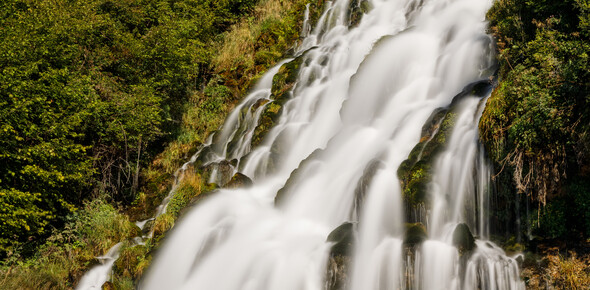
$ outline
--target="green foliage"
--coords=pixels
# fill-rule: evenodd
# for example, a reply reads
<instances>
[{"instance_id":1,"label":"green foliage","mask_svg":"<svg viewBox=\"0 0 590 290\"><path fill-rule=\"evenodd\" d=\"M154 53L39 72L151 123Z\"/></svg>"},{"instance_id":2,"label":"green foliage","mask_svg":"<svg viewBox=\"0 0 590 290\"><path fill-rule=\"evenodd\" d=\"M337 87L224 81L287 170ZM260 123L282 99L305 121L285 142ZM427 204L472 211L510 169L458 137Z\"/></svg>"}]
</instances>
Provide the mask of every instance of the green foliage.
<instances>
[{"instance_id":1,"label":"green foliage","mask_svg":"<svg viewBox=\"0 0 590 290\"><path fill-rule=\"evenodd\" d=\"M182 179L177 187L176 192L174 196L168 205L167 209L167 213L169 213L175 217L178 217L180 211L189 204L192 199L200 194L205 186L204 181L199 173L194 172L194 169L190 168L186 170Z\"/></svg>"},{"instance_id":2,"label":"green foliage","mask_svg":"<svg viewBox=\"0 0 590 290\"><path fill-rule=\"evenodd\" d=\"M480 123L481 136L502 175L512 175L512 187L542 205L555 199L555 204L545 207L546 213L540 214L545 233L551 236L565 235L564 231L559 229L568 218L567 213L573 209L571 203L563 201L572 198L575 192L570 190L572 181L578 178L590 178L590 172L586 164L590 164L590 142L588 135L590 128L590 46L588 30L588 18L589 4L587 0L546 1L505 0L496 2L488 14L499 48L500 74L501 83L490 98ZM586 183L584 191L589 190Z\"/></svg>"},{"instance_id":3,"label":"green foliage","mask_svg":"<svg viewBox=\"0 0 590 290\"><path fill-rule=\"evenodd\" d=\"M47 217L50 213L37 207L35 203L39 202L39 194L31 194L15 190L8 190L0 189L0 219L2 222L0 225L0 230L3 234L3 237L0 237L0 251L8 251L16 242L14 238L25 233L31 235L39 233L43 231L48 222Z\"/></svg>"},{"instance_id":4,"label":"green foliage","mask_svg":"<svg viewBox=\"0 0 590 290\"><path fill-rule=\"evenodd\" d=\"M580 238L576 235L590 236L590 212L588 209L590 201L590 183L585 180L573 180L568 187L568 197L560 197L553 200L540 212L535 211L530 217L530 222L535 234L545 237L554 238Z\"/></svg>"},{"instance_id":5,"label":"green foliage","mask_svg":"<svg viewBox=\"0 0 590 290\"><path fill-rule=\"evenodd\" d=\"M0 268L0 288L60 289L71 288L84 271L94 264L94 257L102 254L115 243L138 234L137 229L102 200L117 201L135 205L129 212L134 218L146 217L168 191L170 176L207 136L221 125L224 117L262 72L279 60L298 36L306 0L291 1L217 0L196 1L132 0L49 1L7 0L0 4L0 160L4 166L0 170L0 251L8 257ZM146 247L123 247L123 262L118 265L111 286L128 290L149 263L149 253L168 229L172 227L178 214L200 192L212 189L190 178L178 188L178 194L169 205L168 212L154 221L155 240L149 240ZM239 35L245 26L248 36L248 48L229 49L231 43L240 43ZM83 200L104 194L101 199L78 211ZM311 14L315 20L322 10L321 0ZM31 259L23 259L32 252L26 249L39 250ZM59 228L39 247L54 226ZM221 64L221 57L231 63L230 69ZM165 150L150 164L154 157L165 145Z\"/></svg>"},{"instance_id":6,"label":"green foliage","mask_svg":"<svg viewBox=\"0 0 590 290\"><path fill-rule=\"evenodd\" d=\"M1 202L8 211L0 216L0 252L15 244L47 234L47 225L58 226L64 222L63 218L92 193L107 192L113 200L132 202L138 190L141 171L161 146L175 134L191 97L209 77L218 35L255 7L256 0L210 0L204 1L124 0L56 1L6 0L0 5L0 116L0 189L3 193ZM202 104L210 117L222 113L230 93L222 86L215 86L205 92Z\"/></svg>"},{"instance_id":7,"label":"green foliage","mask_svg":"<svg viewBox=\"0 0 590 290\"><path fill-rule=\"evenodd\" d=\"M138 228L130 222L127 217L118 213L116 209L101 199L86 203L83 209L72 214L66 218L67 222L62 230L54 232L41 247L34 257L27 259L23 259L18 251L12 250L8 258L0 266L0 274L3 278L0 282L0 288L5 289L63 289L72 288L77 280L94 262L94 257L104 254L107 250L119 241L134 236L138 233Z\"/></svg>"},{"instance_id":8,"label":"green foliage","mask_svg":"<svg viewBox=\"0 0 590 290\"><path fill-rule=\"evenodd\" d=\"M133 284L132 280L137 280L144 272L151 261L152 256L148 254L149 247L145 245L128 245L122 249L118 259L117 260L114 265L115 276L120 279L118 284L129 283L126 281L131 281L131 285ZM133 287L123 287L127 289L133 289Z\"/></svg>"}]
</instances>

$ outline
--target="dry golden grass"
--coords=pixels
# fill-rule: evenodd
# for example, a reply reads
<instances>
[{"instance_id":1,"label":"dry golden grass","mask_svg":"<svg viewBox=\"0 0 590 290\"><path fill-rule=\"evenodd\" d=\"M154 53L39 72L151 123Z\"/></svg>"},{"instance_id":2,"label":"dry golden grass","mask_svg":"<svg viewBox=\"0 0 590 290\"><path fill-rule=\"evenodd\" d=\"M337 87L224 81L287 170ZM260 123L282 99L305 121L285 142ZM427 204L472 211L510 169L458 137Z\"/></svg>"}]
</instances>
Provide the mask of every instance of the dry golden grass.
<instances>
[{"instance_id":1,"label":"dry golden grass","mask_svg":"<svg viewBox=\"0 0 590 290\"><path fill-rule=\"evenodd\" d=\"M587 256L585 260L578 258L575 252L569 252L569 257L564 257L560 255L550 255L547 257L549 261L549 265L547 269L547 275L555 288L558 289L569 289L573 290L582 289L590 289L590 265Z\"/></svg>"},{"instance_id":2,"label":"dry golden grass","mask_svg":"<svg viewBox=\"0 0 590 290\"><path fill-rule=\"evenodd\" d=\"M523 269L521 275L526 282L527 289L566 289L571 290L586 289L590 289L590 256L586 255L579 257L575 252L570 251L567 256L563 256L556 251L550 251L541 258L537 264L530 264Z\"/></svg>"},{"instance_id":3,"label":"dry golden grass","mask_svg":"<svg viewBox=\"0 0 590 290\"><path fill-rule=\"evenodd\" d=\"M217 71L228 71L234 69L239 62L253 64L256 51L256 43L262 32L263 23L276 19L280 19L286 16L292 8L293 3L289 1L273 0L267 0L260 3L255 9L253 17L243 20L227 33L219 54L215 57L213 62Z\"/></svg>"}]
</instances>

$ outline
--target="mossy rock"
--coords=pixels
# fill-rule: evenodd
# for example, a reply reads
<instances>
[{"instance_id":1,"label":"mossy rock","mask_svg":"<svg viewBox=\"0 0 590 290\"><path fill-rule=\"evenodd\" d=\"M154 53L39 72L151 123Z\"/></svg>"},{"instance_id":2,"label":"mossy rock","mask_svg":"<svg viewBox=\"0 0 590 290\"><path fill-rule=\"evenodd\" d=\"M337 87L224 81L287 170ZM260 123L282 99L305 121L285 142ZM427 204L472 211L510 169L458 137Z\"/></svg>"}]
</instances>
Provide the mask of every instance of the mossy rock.
<instances>
[{"instance_id":1,"label":"mossy rock","mask_svg":"<svg viewBox=\"0 0 590 290\"><path fill-rule=\"evenodd\" d=\"M268 132L276 123L281 113L282 105L277 102L271 102L267 104L258 120L258 124L255 129L251 141L251 146L254 147L260 145Z\"/></svg>"},{"instance_id":2,"label":"mossy rock","mask_svg":"<svg viewBox=\"0 0 590 290\"><path fill-rule=\"evenodd\" d=\"M257 110L262 106L266 106L263 110L263 112L259 118L257 126L261 126L260 131L266 132L275 122L278 115L278 110L281 108L273 108L277 105L269 104L270 100L265 98L258 99L253 99L243 105L238 116L239 122L239 127L237 128L233 138L228 143L226 151L226 155L231 155L236 150L238 145L240 145L242 140L240 137L245 135L251 128L251 124L245 121L248 114L255 115ZM263 136L256 135L251 139L251 144L258 145L262 139Z\"/></svg>"},{"instance_id":3,"label":"mossy rock","mask_svg":"<svg viewBox=\"0 0 590 290\"><path fill-rule=\"evenodd\" d=\"M113 269L116 274L124 277L133 279L134 280L140 278L151 260L151 256L147 255L149 250L145 245L133 245L135 246L130 246L123 249L120 254L114 265Z\"/></svg>"},{"instance_id":4,"label":"mossy rock","mask_svg":"<svg viewBox=\"0 0 590 290\"><path fill-rule=\"evenodd\" d=\"M236 173L224 187L227 188L242 188L251 186L253 183L251 179L247 176L243 174L238 172L239 173Z\"/></svg>"},{"instance_id":5,"label":"mossy rock","mask_svg":"<svg viewBox=\"0 0 590 290\"><path fill-rule=\"evenodd\" d=\"M308 53L317 47L312 47L290 61L282 65L274 76L271 89L271 102L267 104L262 114L254 131L251 143L253 147L259 145L268 132L276 123L281 115L283 106L292 96L292 91L294 88L301 68L306 65L304 62Z\"/></svg>"},{"instance_id":6,"label":"mossy rock","mask_svg":"<svg viewBox=\"0 0 590 290\"><path fill-rule=\"evenodd\" d=\"M210 163L198 169L198 171L201 175L201 177L205 183L208 183L216 169L216 175L215 179L216 179L218 185L223 186L227 184L231 179L234 173L235 168L231 161L225 160L220 160L222 161Z\"/></svg>"},{"instance_id":7,"label":"mossy rock","mask_svg":"<svg viewBox=\"0 0 590 290\"><path fill-rule=\"evenodd\" d=\"M428 238L427 232L425 226L421 223L407 223L406 226L406 231L404 235L404 245L408 247L414 247L420 244Z\"/></svg>"},{"instance_id":8,"label":"mossy rock","mask_svg":"<svg viewBox=\"0 0 590 290\"><path fill-rule=\"evenodd\" d=\"M254 61L255 65L266 65L272 63L277 59L279 59L283 55L280 52L272 50L260 50L256 52L254 56Z\"/></svg>"},{"instance_id":9,"label":"mossy rock","mask_svg":"<svg viewBox=\"0 0 590 290\"><path fill-rule=\"evenodd\" d=\"M406 160L402 162L397 172L402 188L402 194L407 214L411 213L415 209L429 204L429 200L428 187L432 179L432 166L436 157L444 148L452 131L457 115L452 108L437 108L431 115L422 128L422 135L419 143L413 149ZM411 216L408 216L408 220L412 221Z\"/></svg>"},{"instance_id":10,"label":"mossy rock","mask_svg":"<svg viewBox=\"0 0 590 290\"><path fill-rule=\"evenodd\" d=\"M356 239L356 235L353 222L345 222L333 230L327 237L326 241L334 243L331 249L326 271L326 289L331 289L335 290L340 289L345 289L349 283L350 280L348 276L352 258L351 253Z\"/></svg>"},{"instance_id":11,"label":"mossy rock","mask_svg":"<svg viewBox=\"0 0 590 290\"><path fill-rule=\"evenodd\" d=\"M467 96L473 96L484 97L490 92L494 84L494 80L484 79L471 83L463 88L461 92L455 96L449 106L435 109L422 128L420 142L414 147L406 160L402 162L397 172L405 193L420 193L423 189L423 182L429 182L431 175L430 169L436 155L443 150L453 129L457 116L455 109L456 105ZM417 198L412 201L413 206L417 202L425 201L421 198ZM411 181L417 177L418 180ZM426 179L422 178L426 175Z\"/></svg>"},{"instance_id":12,"label":"mossy rock","mask_svg":"<svg viewBox=\"0 0 590 290\"><path fill-rule=\"evenodd\" d=\"M164 213L156 218L153 224L152 233L153 231L153 239L157 241L163 237L165 233L173 227L175 222L175 217L172 215L168 213Z\"/></svg>"},{"instance_id":13,"label":"mossy rock","mask_svg":"<svg viewBox=\"0 0 590 290\"><path fill-rule=\"evenodd\" d=\"M219 188L217 184L211 183L210 184L206 184L202 189L201 193L194 197L189 201L188 205L180 210L178 215L179 217L183 216L187 213L195 206L204 199L216 193L217 193Z\"/></svg>"},{"instance_id":14,"label":"mossy rock","mask_svg":"<svg viewBox=\"0 0 590 290\"><path fill-rule=\"evenodd\" d=\"M460 254L462 255L473 250L476 246L475 243L475 239L472 234L468 226L464 223L459 223L456 227L453 233L453 245L458 249Z\"/></svg>"},{"instance_id":15,"label":"mossy rock","mask_svg":"<svg viewBox=\"0 0 590 290\"><path fill-rule=\"evenodd\" d=\"M358 26L358 25L362 19L363 15L369 13L373 8L373 6L369 1L365 0L360 1L358 0L353 0L349 2L348 13L349 11L349 27L354 27Z\"/></svg>"},{"instance_id":16,"label":"mossy rock","mask_svg":"<svg viewBox=\"0 0 590 290\"><path fill-rule=\"evenodd\" d=\"M481 98L485 97L490 94L496 84L496 79L493 77L489 79L484 79L473 82L465 86L460 93L455 96L449 106L451 108L453 107L466 97L471 96L476 96Z\"/></svg>"},{"instance_id":17,"label":"mossy rock","mask_svg":"<svg viewBox=\"0 0 590 290\"><path fill-rule=\"evenodd\" d=\"M429 185L432 179L432 175L431 164L425 161L420 161L413 166L409 176L407 177L405 185L402 192L404 200L407 206L411 208L415 208L420 205L427 205L429 202Z\"/></svg>"},{"instance_id":18,"label":"mossy rock","mask_svg":"<svg viewBox=\"0 0 590 290\"><path fill-rule=\"evenodd\" d=\"M301 68L305 59L306 53L305 53L284 64L279 68L278 72L274 75L271 90L271 98L279 103L283 103L290 98L285 94L291 90L294 86L298 76Z\"/></svg>"}]
</instances>

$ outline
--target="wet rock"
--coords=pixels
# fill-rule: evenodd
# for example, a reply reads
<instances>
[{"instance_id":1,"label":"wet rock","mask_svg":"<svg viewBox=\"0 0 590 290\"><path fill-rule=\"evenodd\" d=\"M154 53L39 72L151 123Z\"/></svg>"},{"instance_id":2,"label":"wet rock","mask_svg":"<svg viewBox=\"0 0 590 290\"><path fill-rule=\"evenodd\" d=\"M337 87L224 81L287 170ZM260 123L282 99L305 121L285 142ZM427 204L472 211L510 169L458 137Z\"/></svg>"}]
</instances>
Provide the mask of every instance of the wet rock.
<instances>
[{"instance_id":1,"label":"wet rock","mask_svg":"<svg viewBox=\"0 0 590 290\"><path fill-rule=\"evenodd\" d=\"M358 221L360 217L360 212L364 203L365 196L369 186L374 178L375 174L379 169L384 169L385 165L383 162L377 159L374 159L367 165L363 172L362 176L359 180L355 189L355 197L353 211L351 215L355 221Z\"/></svg>"},{"instance_id":2,"label":"wet rock","mask_svg":"<svg viewBox=\"0 0 590 290\"><path fill-rule=\"evenodd\" d=\"M402 196L406 208L407 220L411 222L421 221L424 217L413 216L413 213L421 213L425 211L419 209L427 207L429 202L428 187L432 177L432 166L437 155L443 150L455 122L457 114L452 109L442 108L438 108L433 112L428 120L422 128L422 136L420 141L413 149L406 160L402 162L397 172L402 188Z\"/></svg>"},{"instance_id":3,"label":"wet rock","mask_svg":"<svg viewBox=\"0 0 590 290\"><path fill-rule=\"evenodd\" d=\"M291 90L294 89L300 69L304 64L308 52L316 48L313 47L289 62L283 64L273 78L273 81L271 89L271 96L272 102L268 103L261 114L258 124L254 130L251 144L253 147L259 145L268 132L276 123L281 115L283 106L292 96Z\"/></svg>"},{"instance_id":4,"label":"wet rock","mask_svg":"<svg viewBox=\"0 0 590 290\"><path fill-rule=\"evenodd\" d=\"M461 92L454 97L449 107L452 107L457 104L467 96L476 96L481 98L487 96L492 90L495 84L495 78L489 79L484 79L473 82L464 87Z\"/></svg>"},{"instance_id":5,"label":"wet rock","mask_svg":"<svg viewBox=\"0 0 590 290\"><path fill-rule=\"evenodd\" d=\"M243 174L238 172L231 179L224 187L227 188L239 188L248 187L252 185L253 183L251 179L247 176Z\"/></svg>"},{"instance_id":6,"label":"wet rock","mask_svg":"<svg viewBox=\"0 0 590 290\"><path fill-rule=\"evenodd\" d=\"M356 238L354 227L354 224L350 222L345 222L330 233L327 238L327 242L332 242L334 243L331 249L326 271L326 285L325 289L330 290L345 289L349 283L349 279L348 275L349 271L349 267L351 264L351 258L350 254Z\"/></svg>"},{"instance_id":7,"label":"wet rock","mask_svg":"<svg viewBox=\"0 0 590 290\"><path fill-rule=\"evenodd\" d=\"M234 173L234 167L230 161L224 160L220 160L222 161L210 163L200 168L199 170L203 179L208 183L214 183L220 185L218 186L223 186L227 184L231 179Z\"/></svg>"},{"instance_id":8,"label":"wet rock","mask_svg":"<svg viewBox=\"0 0 590 290\"><path fill-rule=\"evenodd\" d=\"M142 232L141 236L145 236L148 235L152 228L154 224L155 220L154 218L150 218L145 224L142 230Z\"/></svg>"},{"instance_id":9,"label":"wet rock","mask_svg":"<svg viewBox=\"0 0 590 290\"><path fill-rule=\"evenodd\" d=\"M454 97L450 105L446 107L435 109L429 118L422 127L421 137L420 141L413 149L406 160L402 162L397 172L402 186L402 193L406 207L406 213L410 215L406 220L413 221L421 220L419 217L411 216L412 212L421 212L416 210L418 207L422 207L428 203L428 185L432 178L432 165L436 156L441 152L446 144L451 133L456 120L457 115L455 111L455 106L465 97L474 95L481 97L485 96L490 92L494 85L494 81L489 79L484 79L472 83L464 87L462 91Z\"/></svg>"},{"instance_id":10,"label":"wet rock","mask_svg":"<svg viewBox=\"0 0 590 290\"><path fill-rule=\"evenodd\" d=\"M353 223L349 222L345 222L332 231L328 236L327 239L328 242L333 242L334 244L331 250L331 256L344 255L348 255L352 248L355 238Z\"/></svg>"},{"instance_id":11,"label":"wet rock","mask_svg":"<svg viewBox=\"0 0 590 290\"><path fill-rule=\"evenodd\" d=\"M264 137L277 122L281 112L282 104L276 102L272 102L267 104L258 120L258 124L255 129L252 136L251 142L251 146L254 147L260 145L262 142Z\"/></svg>"},{"instance_id":12,"label":"wet rock","mask_svg":"<svg viewBox=\"0 0 590 290\"><path fill-rule=\"evenodd\" d=\"M472 251L476 247L474 238L469 228L465 223L462 223L457 225L453 233L453 245L458 249L460 254L462 255L467 252Z\"/></svg>"},{"instance_id":13,"label":"wet rock","mask_svg":"<svg viewBox=\"0 0 590 290\"><path fill-rule=\"evenodd\" d=\"M349 269L349 265L351 265L351 257L347 256L340 256L331 257L329 258L326 271L326 279L325 290L338 290L347 289L349 284L350 280L348 276Z\"/></svg>"},{"instance_id":14,"label":"wet rock","mask_svg":"<svg viewBox=\"0 0 590 290\"><path fill-rule=\"evenodd\" d=\"M290 98L286 93L291 90L294 86L306 56L307 52L305 53L297 57L291 61L283 64L273 78L273 81L271 89L271 98L276 101L283 103Z\"/></svg>"},{"instance_id":15,"label":"wet rock","mask_svg":"<svg viewBox=\"0 0 590 290\"><path fill-rule=\"evenodd\" d=\"M421 223L408 223L410 224L406 224L406 231L404 237L404 245L408 247L414 247L420 244L425 240L428 238L428 237L425 226Z\"/></svg>"}]
</instances>

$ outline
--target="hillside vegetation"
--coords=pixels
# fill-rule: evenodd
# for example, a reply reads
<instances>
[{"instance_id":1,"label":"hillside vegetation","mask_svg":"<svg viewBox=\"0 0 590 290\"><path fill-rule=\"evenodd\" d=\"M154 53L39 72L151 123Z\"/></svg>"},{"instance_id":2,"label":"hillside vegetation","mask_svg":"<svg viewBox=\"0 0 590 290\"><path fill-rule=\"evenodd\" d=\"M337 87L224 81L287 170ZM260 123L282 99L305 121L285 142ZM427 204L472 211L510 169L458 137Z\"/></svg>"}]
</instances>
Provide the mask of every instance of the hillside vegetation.
<instances>
[{"instance_id":1,"label":"hillside vegetation","mask_svg":"<svg viewBox=\"0 0 590 290\"><path fill-rule=\"evenodd\" d=\"M3 0L0 4L0 198L0 288L47 289L72 288L87 269L96 263L94 257L104 254L112 245L141 234L132 221L149 218L170 189L173 174L222 123L225 117L263 72L285 55L297 43L305 6L311 4L311 20L317 19L324 1L296 0L55 0L51 1ZM535 241L554 240L583 243L590 237L590 4L589 0L498 0L489 12L490 30L496 37L499 53L501 82L489 99L480 124L481 136L494 163L498 197L494 200L496 233L527 234ZM154 237L140 247L124 242L111 285L119 289L132 289L148 266L160 240L190 202L212 188L195 168L185 177L170 205L170 210L153 222ZM546 280L559 288L590 284L588 257L551 255L547 267Z\"/></svg>"},{"instance_id":2,"label":"hillside vegetation","mask_svg":"<svg viewBox=\"0 0 590 290\"><path fill-rule=\"evenodd\" d=\"M116 243L140 235L139 230L131 221L151 217L172 184L172 174L223 121L225 117L261 74L282 57L297 42L307 1L263 0L195 0L53 1L10 0L0 3L0 160L0 230L0 288L60 289L73 287L84 272L96 263L94 257L103 254ZM133 288L164 233L172 227L182 208L194 197L211 188L194 172L181 184L178 195L171 201L170 210L153 224L154 238L140 248L124 241L121 260L115 266L114 286L123 289ZM317 20L323 1L315 2L310 15Z\"/></svg>"},{"instance_id":3,"label":"hillside vegetation","mask_svg":"<svg viewBox=\"0 0 590 290\"><path fill-rule=\"evenodd\" d=\"M534 233L543 237L557 238L590 237L590 100L590 2L585 0L548 1L502 0L496 2L488 14L491 24L491 30L497 38L500 66L500 84L489 100L480 123L481 135L496 165L499 192L515 202L514 191L525 197L519 200L532 203L528 221L523 221L522 229L531 226ZM509 215L505 218L516 221L515 217Z\"/></svg>"},{"instance_id":4,"label":"hillside vegetation","mask_svg":"<svg viewBox=\"0 0 590 290\"><path fill-rule=\"evenodd\" d=\"M509 250L526 250L522 275L529 288L582 289L590 288L590 255L588 251L590 239L590 0L540 1L518 0L498 0L488 13L492 32L496 37L499 54L500 69L499 73L500 83L489 99L480 123L480 134L494 163L497 195L494 214L496 233L506 236L502 239Z\"/></svg>"}]
</instances>

